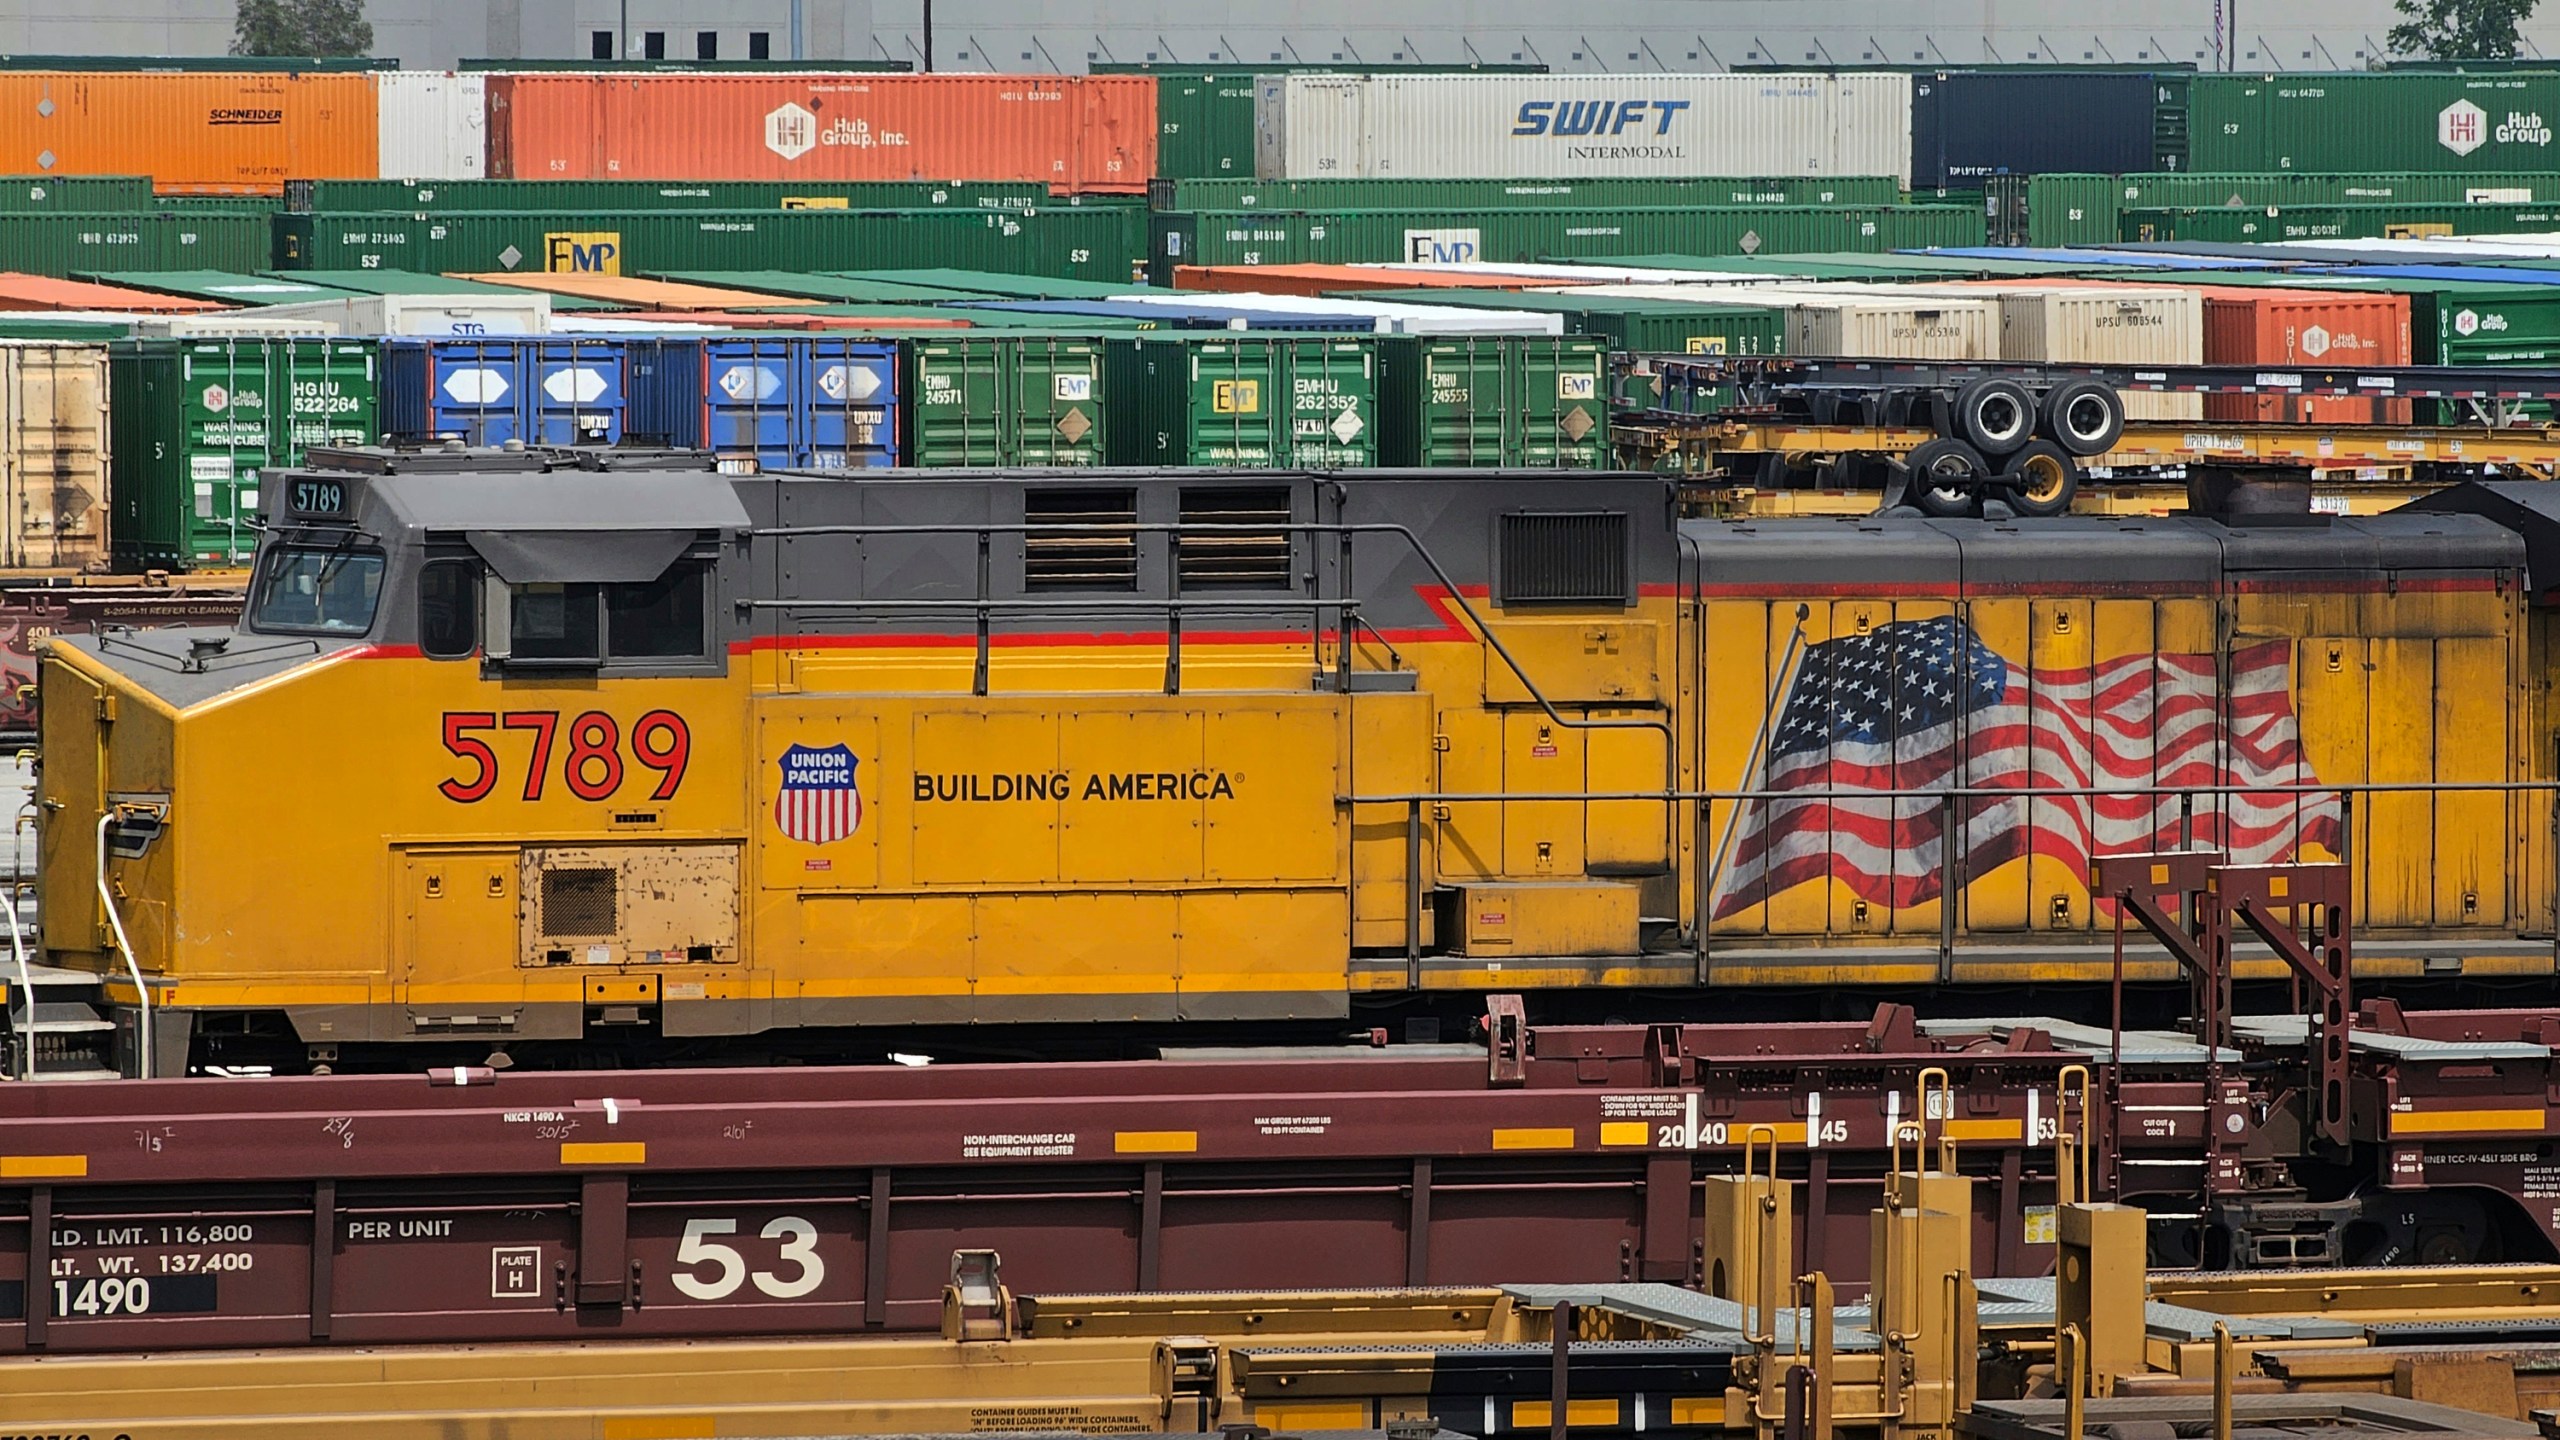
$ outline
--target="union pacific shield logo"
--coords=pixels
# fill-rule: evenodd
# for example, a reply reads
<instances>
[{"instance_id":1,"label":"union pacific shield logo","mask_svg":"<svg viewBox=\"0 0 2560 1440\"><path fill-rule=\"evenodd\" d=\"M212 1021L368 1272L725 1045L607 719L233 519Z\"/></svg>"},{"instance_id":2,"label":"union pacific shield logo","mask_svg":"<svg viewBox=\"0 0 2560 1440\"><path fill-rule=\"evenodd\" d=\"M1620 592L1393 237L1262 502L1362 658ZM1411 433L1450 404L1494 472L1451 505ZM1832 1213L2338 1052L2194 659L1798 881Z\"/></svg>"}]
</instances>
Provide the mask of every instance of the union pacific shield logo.
<instances>
[{"instance_id":1,"label":"union pacific shield logo","mask_svg":"<svg viewBox=\"0 0 2560 1440\"><path fill-rule=\"evenodd\" d=\"M775 820L782 834L799 842L821 845L844 839L857 832L862 819L862 807L856 784L857 760L848 745L826 746L793 745L781 758L782 779L775 806Z\"/></svg>"}]
</instances>

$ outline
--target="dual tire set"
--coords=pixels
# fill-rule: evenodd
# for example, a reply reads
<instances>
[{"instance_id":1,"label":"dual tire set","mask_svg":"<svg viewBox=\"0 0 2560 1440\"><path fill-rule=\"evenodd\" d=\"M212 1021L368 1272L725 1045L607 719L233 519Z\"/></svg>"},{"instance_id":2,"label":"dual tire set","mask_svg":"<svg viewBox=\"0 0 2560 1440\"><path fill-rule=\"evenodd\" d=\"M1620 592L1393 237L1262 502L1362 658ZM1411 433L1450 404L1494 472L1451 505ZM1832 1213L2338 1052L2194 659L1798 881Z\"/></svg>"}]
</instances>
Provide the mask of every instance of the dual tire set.
<instances>
[{"instance_id":1,"label":"dual tire set","mask_svg":"<svg viewBox=\"0 0 2560 1440\"><path fill-rule=\"evenodd\" d=\"M2020 515L2041 518L2067 513L2076 494L2082 460L2106 454L2120 438L2125 420L2122 400L2111 386L2091 379L2064 381L2039 394L2008 378L1982 378L1967 383L1947 406L1935 407L1940 438L1923 443L1903 457L1914 503L1926 514L1942 517L1970 515L1995 494Z\"/></svg>"}]
</instances>

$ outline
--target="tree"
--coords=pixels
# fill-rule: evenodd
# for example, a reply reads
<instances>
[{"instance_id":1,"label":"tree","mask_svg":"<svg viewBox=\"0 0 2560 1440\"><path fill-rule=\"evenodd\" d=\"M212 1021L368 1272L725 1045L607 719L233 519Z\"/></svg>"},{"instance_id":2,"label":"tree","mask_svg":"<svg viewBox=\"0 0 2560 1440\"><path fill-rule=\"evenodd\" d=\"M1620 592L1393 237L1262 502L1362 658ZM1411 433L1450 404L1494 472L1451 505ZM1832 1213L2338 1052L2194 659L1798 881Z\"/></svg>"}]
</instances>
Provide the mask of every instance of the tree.
<instances>
[{"instance_id":1,"label":"tree","mask_svg":"<svg viewBox=\"0 0 2560 1440\"><path fill-rule=\"evenodd\" d=\"M362 0L239 0L232 54L254 56L350 57L370 54L374 32L362 13Z\"/></svg>"},{"instance_id":2,"label":"tree","mask_svg":"<svg viewBox=\"0 0 2560 1440\"><path fill-rule=\"evenodd\" d=\"M2512 59L2518 54L2520 29L2536 8L2539 0L2395 0L2395 10L2407 19L2389 32L2389 43L2394 51L2439 60L2467 60Z\"/></svg>"}]
</instances>

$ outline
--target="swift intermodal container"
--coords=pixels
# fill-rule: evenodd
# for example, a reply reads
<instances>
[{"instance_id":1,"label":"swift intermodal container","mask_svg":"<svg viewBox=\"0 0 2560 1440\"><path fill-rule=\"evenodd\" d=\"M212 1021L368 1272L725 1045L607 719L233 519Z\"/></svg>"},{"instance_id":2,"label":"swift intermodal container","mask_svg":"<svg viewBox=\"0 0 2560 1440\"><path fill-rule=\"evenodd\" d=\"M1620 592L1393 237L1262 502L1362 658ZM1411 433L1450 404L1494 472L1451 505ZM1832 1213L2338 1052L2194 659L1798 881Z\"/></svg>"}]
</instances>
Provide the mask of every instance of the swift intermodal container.
<instances>
[{"instance_id":1,"label":"swift intermodal container","mask_svg":"<svg viewBox=\"0 0 2560 1440\"><path fill-rule=\"evenodd\" d=\"M1256 174L1258 178L1466 178L1646 176L1891 176L1908 185L1912 156L1912 78L1902 73L1770 74L1602 76L1290 74L1262 77L1256 84Z\"/></svg>"},{"instance_id":2,"label":"swift intermodal container","mask_svg":"<svg viewBox=\"0 0 2560 1440\"><path fill-rule=\"evenodd\" d=\"M1156 84L1148 77L743 74L665 75L521 74L489 77L489 174L518 179L1020 180L1042 182L1061 192L1144 192L1156 157Z\"/></svg>"}]
</instances>

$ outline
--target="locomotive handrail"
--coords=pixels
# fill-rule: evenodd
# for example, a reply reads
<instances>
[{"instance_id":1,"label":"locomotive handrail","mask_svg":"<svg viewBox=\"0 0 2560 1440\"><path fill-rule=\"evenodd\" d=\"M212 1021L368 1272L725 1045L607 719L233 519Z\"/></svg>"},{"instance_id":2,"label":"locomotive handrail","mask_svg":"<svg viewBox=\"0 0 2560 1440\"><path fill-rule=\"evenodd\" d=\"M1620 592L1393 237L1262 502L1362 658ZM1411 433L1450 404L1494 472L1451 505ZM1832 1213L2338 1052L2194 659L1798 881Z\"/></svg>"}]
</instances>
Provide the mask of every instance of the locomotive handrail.
<instances>
[{"instance_id":1,"label":"locomotive handrail","mask_svg":"<svg viewBox=\"0 0 2560 1440\"><path fill-rule=\"evenodd\" d=\"M138 1031L136 1078L152 1079L154 1038L151 1016L151 998L112 892L107 869L109 829L116 818L113 809L100 817L96 830L96 888L107 914L116 945L123 955L137 995Z\"/></svg>"},{"instance_id":2,"label":"locomotive handrail","mask_svg":"<svg viewBox=\"0 0 2560 1440\"><path fill-rule=\"evenodd\" d=\"M19 1079L31 1081L35 1075L35 1022L37 1017L35 995L19 909L20 897L30 882L19 880L12 883L8 901L10 937L17 978L17 1000L10 1006L12 1022L20 1042L16 1057ZM25 1013L24 1025L17 1024L17 1014L22 1001Z\"/></svg>"},{"instance_id":3,"label":"locomotive handrail","mask_svg":"<svg viewBox=\"0 0 2560 1440\"><path fill-rule=\"evenodd\" d=\"M2095 787L2091 786L1765 789L1553 790L1504 792L1404 791L1336 796L1344 807L1400 805L1406 808L1405 945L1409 988L1421 988L1421 940L1423 809L1425 805L1637 802L1698 805L1701 834L1707 812L1714 804L1756 801L1915 800L1947 805L1966 799L2034 800L2177 796L2182 800L2181 844L2192 838L2190 806L2196 797L2239 795L2340 799L2341 841L2338 864L2354 867L2353 805L2357 796L2414 794L2547 795L2553 798L2553 960L2560 966L2560 779L2548 780L2456 782L2435 781L2304 784ZM1719 868L1706 845L1698 845L1693 876L1697 911L1690 928L1702 983L1711 926L1706 918ZM1941 902L1940 973L1944 980L1955 951L1957 905ZM1941 896L1954 896L1959 889L1950 883L1960 846L1940 846Z\"/></svg>"},{"instance_id":4,"label":"locomotive handrail","mask_svg":"<svg viewBox=\"0 0 2560 1440\"><path fill-rule=\"evenodd\" d=\"M757 538L890 535L963 534L984 538L998 534L1137 536L1162 534L1177 542L1184 533L1330 535L1348 539L1365 533L1401 538L1438 581L1449 598L1552 722L1574 730L1649 729L1664 736L1666 768L1676 759L1677 739L1669 720L1572 718L1556 708L1410 526L1388 522L1134 523L954 523L910 525L837 525L758 527L747 532ZM1105 596L1002 600L984 596L985 574L981 568L981 594L974 598L898 600L836 599L770 599L739 602L746 610L1033 610L1050 613L1072 608L1098 613L1180 611L1192 608L1260 613L1304 607L1342 611L1341 631L1346 638L1342 663L1347 689L1348 634L1359 603L1350 596L1199 602L1180 597L1115 599ZM983 656L989 638L982 627L979 642Z\"/></svg>"}]
</instances>

